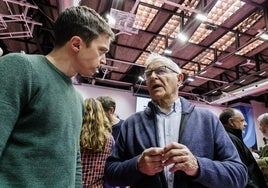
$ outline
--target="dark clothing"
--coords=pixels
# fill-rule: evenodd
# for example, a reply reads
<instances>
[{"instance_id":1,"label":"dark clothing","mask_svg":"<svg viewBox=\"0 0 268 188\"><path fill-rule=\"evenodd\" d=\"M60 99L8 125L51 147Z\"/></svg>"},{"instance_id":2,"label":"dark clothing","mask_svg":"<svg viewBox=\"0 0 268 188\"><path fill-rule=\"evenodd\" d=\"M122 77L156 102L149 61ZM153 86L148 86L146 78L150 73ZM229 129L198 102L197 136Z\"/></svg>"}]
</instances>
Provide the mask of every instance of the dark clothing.
<instances>
[{"instance_id":1,"label":"dark clothing","mask_svg":"<svg viewBox=\"0 0 268 188\"><path fill-rule=\"evenodd\" d=\"M232 141L236 147L242 161L247 167L248 169L248 182L246 188L267 188L267 186L265 180L261 171L258 165L251 152L248 148L244 143L242 137L242 131L237 129L235 129L225 128Z\"/></svg>"},{"instance_id":2,"label":"dark clothing","mask_svg":"<svg viewBox=\"0 0 268 188\"><path fill-rule=\"evenodd\" d=\"M120 121L116 124L112 126L112 133L114 140L116 140L120 131L122 123L125 121L120 119Z\"/></svg>"},{"instance_id":3,"label":"dark clothing","mask_svg":"<svg viewBox=\"0 0 268 188\"><path fill-rule=\"evenodd\" d=\"M192 153L196 156L200 169L198 176L194 178L186 175L184 172L180 171L175 172L174 183L174 188L199 188L208 187L215 188L219 187L236 188L240 188L245 186L247 181L247 171L246 167L241 161L235 148L223 127L217 116L208 110L192 106L188 101L180 97L182 108L182 117L181 122L184 122L184 117L188 115L189 118L184 127L181 123L180 138L178 142L187 146ZM146 149L152 147L159 147L157 128L156 107L150 102L145 110L134 114L125 120L122 127L114 148L110 157L108 157L105 169L105 175L108 181L112 185L128 185L132 188L167 188L167 183L164 172L151 176L143 174L137 169L137 160L140 154ZM176 121L173 125L176 126Z\"/></svg>"}]
</instances>

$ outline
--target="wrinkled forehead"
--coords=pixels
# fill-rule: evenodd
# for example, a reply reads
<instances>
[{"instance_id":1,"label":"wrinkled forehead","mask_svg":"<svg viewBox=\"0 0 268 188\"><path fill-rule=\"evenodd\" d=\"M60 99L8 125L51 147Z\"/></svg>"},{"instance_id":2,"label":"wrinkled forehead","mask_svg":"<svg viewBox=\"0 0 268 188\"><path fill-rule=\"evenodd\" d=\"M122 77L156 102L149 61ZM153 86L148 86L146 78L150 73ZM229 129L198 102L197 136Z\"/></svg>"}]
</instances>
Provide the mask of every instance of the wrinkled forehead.
<instances>
[{"instance_id":1,"label":"wrinkled forehead","mask_svg":"<svg viewBox=\"0 0 268 188\"><path fill-rule=\"evenodd\" d=\"M167 63L163 62L164 61L156 60L158 61L154 61L147 65L146 69L152 69L162 66L168 66L169 67Z\"/></svg>"}]
</instances>

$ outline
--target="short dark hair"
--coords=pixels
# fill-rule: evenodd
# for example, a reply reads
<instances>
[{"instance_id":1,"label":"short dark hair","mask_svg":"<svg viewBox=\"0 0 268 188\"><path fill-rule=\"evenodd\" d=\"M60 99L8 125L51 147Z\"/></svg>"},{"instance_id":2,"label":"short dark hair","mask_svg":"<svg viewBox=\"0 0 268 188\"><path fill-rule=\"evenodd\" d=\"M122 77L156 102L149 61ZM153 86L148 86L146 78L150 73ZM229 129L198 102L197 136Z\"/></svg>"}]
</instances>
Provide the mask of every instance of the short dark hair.
<instances>
[{"instance_id":1,"label":"short dark hair","mask_svg":"<svg viewBox=\"0 0 268 188\"><path fill-rule=\"evenodd\" d=\"M97 96L97 101L98 99L101 103L105 112L108 112L111 107L113 107L115 111L116 105L116 103L114 99L109 96L99 96L98 98Z\"/></svg>"},{"instance_id":2,"label":"short dark hair","mask_svg":"<svg viewBox=\"0 0 268 188\"><path fill-rule=\"evenodd\" d=\"M232 108L226 108L228 109L224 109L220 115L219 118L221 122L223 125L227 125L228 124L228 120L233 117L235 116L235 110Z\"/></svg>"},{"instance_id":3,"label":"short dark hair","mask_svg":"<svg viewBox=\"0 0 268 188\"><path fill-rule=\"evenodd\" d=\"M74 6L64 10L64 11L60 13L54 25L55 43L55 47L61 47L74 36L80 36L85 42L88 46L92 40L96 38L101 34L106 34L110 36L112 41L114 38L114 34L107 22L94 10L88 7L84 6Z\"/></svg>"}]
</instances>

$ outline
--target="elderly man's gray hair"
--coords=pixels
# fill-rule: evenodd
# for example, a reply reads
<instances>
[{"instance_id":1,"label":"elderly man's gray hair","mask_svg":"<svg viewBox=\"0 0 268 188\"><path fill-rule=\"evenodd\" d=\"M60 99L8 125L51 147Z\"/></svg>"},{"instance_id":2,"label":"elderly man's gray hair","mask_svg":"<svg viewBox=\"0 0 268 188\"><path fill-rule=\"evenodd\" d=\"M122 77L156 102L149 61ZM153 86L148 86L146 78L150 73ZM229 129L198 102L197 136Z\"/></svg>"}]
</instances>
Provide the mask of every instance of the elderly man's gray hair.
<instances>
[{"instance_id":1,"label":"elderly man's gray hair","mask_svg":"<svg viewBox=\"0 0 268 188\"><path fill-rule=\"evenodd\" d=\"M156 53L151 53L146 60L146 65L148 68L149 64L152 64L150 63L158 61L162 62L168 67L179 73L183 73L182 72L179 66L173 61L171 59Z\"/></svg>"},{"instance_id":2,"label":"elderly man's gray hair","mask_svg":"<svg viewBox=\"0 0 268 188\"><path fill-rule=\"evenodd\" d=\"M257 121L264 123L267 127L268 125L268 113L265 113L261 115L257 118Z\"/></svg>"}]
</instances>

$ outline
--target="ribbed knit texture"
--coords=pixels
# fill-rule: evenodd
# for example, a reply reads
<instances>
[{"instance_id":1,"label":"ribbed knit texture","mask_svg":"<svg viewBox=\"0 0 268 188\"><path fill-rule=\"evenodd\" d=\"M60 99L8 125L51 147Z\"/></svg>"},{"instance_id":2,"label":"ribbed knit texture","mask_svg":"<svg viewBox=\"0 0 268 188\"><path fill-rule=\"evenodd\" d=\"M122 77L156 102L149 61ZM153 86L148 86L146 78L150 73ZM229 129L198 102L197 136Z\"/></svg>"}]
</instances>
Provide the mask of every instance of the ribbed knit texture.
<instances>
[{"instance_id":1,"label":"ribbed knit texture","mask_svg":"<svg viewBox=\"0 0 268 188\"><path fill-rule=\"evenodd\" d=\"M61 72L42 55L29 55L13 53L4 56L0 58L0 70L1 74L0 79L0 188L18 187L51 188L75 187L75 182L77 182L77 187L81 187L81 168L79 148L79 142L80 130L82 123L82 114L83 108L82 97L77 93L72 84L71 79L67 77Z\"/></svg>"}]
</instances>

